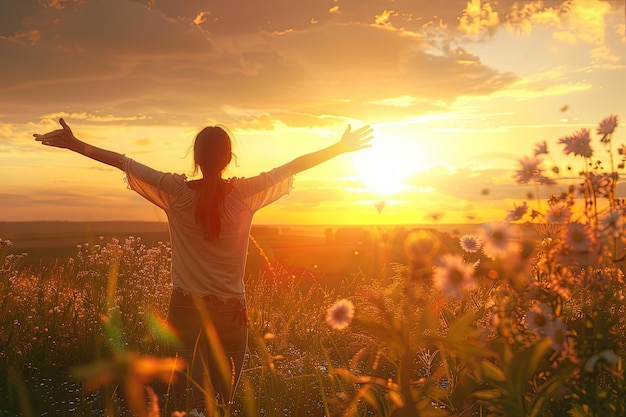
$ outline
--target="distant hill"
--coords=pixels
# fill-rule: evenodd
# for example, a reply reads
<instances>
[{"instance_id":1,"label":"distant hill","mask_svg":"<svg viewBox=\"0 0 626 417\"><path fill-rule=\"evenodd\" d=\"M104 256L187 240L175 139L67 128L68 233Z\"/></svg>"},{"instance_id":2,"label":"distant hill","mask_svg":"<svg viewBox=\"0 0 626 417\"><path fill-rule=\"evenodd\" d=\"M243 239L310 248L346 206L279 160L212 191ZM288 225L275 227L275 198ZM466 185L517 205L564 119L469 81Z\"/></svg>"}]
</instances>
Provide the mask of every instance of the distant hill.
<instances>
[{"instance_id":1,"label":"distant hill","mask_svg":"<svg viewBox=\"0 0 626 417\"><path fill-rule=\"evenodd\" d=\"M91 234L99 231L103 231L108 233L145 232L167 232L168 228L167 224L163 222L119 221L69 222L71 221L29 221L25 222L0 222L0 238L5 239L13 239L18 237L51 234L73 234L77 233L86 234Z\"/></svg>"},{"instance_id":2,"label":"distant hill","mask_svg":"<svg viewBox=\"0 0 626 417\"><path fill-rule=\"evenodd\" d=\"M140 236L147 246L151 246L160 241L164 242L169 241L169 233L167 224L159 222L100 221L92 222L39 221L31 222L0 222L0 239L13 241L9 252L15 254L28 253L27 263L63 259L77 254L77 246L87 243L91 245L99 244L101 239L105 242L109 242L113 237L122 241L129 236Z\"/></svg>"},{"instance_id":3,"label":"distant hill","mask_svg":"<svg viewBox=\"0 0 626 417\"><path fill-rule=\"evenodd\" d=\"M250 245L249 266L265 262L258 258L261 250L273 261L299 266L303 268L314 268L318 273L322 271L341 275L346 269L371 269L379 262L377 244L384 240L401 248L401 242L395 242L398 237L402 237L406 231L415 228L433 229L448 236L448 245L454 246L459 234L476 231L477 225L418 225L372 226L306 225L256 225L251 229L254 240ZM8 252L14 254L29 253L24 262L31 264L62 262L68 258L76 256L79 246L86 244L93 245L110 242L114 238L122 242L130 236L140 237L143 244L149 247L154 246L159 242L169 242L168 224L162 222L116 221L73 222L65 221L34 221L32 222L0 222L0 239L10 240L14 243Z\"/></svg>"}]
</instances>

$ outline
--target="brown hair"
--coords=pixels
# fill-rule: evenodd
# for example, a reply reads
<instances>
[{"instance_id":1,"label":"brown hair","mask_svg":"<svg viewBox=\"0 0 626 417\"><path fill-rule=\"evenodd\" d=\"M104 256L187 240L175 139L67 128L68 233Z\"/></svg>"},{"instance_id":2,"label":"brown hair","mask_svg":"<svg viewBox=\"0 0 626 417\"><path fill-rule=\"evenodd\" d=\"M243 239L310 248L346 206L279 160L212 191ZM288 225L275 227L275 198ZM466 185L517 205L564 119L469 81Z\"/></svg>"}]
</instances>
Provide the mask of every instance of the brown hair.
<instances>
[{"instance_id":1,"label":"brown hair","mask_svg":"<svg viewBox=\"0 0 626 417\"><path fill-rule=\"evenodd\" d=\"M194 175L200 169L203 177L198 192L198 197L195 209L195 220L202 227L206 239L211 240L217 238L221 230L221 223L220 214L222 210L225 195L230 191L221 175L232 159L232 151L231 138L225 130L218 126L211 126L205 128L198 133L194 142Z\"/></svg>"}]
</instances>

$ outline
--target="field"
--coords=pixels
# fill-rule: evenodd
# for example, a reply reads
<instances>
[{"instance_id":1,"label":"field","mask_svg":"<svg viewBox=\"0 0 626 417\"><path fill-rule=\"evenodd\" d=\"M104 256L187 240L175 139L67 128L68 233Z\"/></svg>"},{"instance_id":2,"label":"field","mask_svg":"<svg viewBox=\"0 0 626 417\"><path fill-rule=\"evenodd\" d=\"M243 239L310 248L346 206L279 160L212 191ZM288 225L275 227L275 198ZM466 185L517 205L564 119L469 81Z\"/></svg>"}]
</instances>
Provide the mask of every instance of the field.
<instances>
[{"instance_id":1,"label":"field","mask_svg":"<svg viewBox=\"0 0 626 417\"><path fill-rule=\"evenodd\" d=\"M149 322L166 316L169 287L169 241L167 225L160 223L99 222L91 223L53 222L5 223L0 223L0 235L3 239L1 276L3 287L0 368L5 376L0 387L1 397L9 399L0 408L0 415L80 415L103 411L116 395L102 391L86 394L82 390L80 381L71 376L76 368L113 357L117 349L106 340L109 331L101 318L119 313L124 349L158 356L162 346ZM275 354L283 358L277 368L294 372L292 361L297 356L299 377L292 377L287 384L295 385L284 393L301 389L301 383L318 385L314 361L327 362L319 343L330 335L323 321L324 311L336 298L354 295L359 286L371 285L373 277L389 276L394 273L381 267L406 260L400 238L417 226L387 227L257 226L253 228L248 261L248 288L251 320L265 351L268 347L264 341L268 334L275 335L271 344ZM111 279L110 272L115 251L121 253L115 301L108 300ZM246 376L266 365L263 361L269 359L251 356ZM447 226L453 234L472 226ZM299 407L309 407L311 399L303 399ZM140 295L147 291L155 296L146 300ZM115 404L115 413L123 413L123 407ZM446 234L440 234L443 240L451 240ZM290 415L299 415L297 410L288 411ZM277 400L268 396L264 403ZM313 346L317 352L306 352Z\"/></svg>"},{"instance_id":2,"label":"field","mask_svg":"<svg viewBox=\"0 0 626 417\"><path fill-rule=\"evenodd\" d=\"M626 392L621 365L624 335L623 276L620 268L573 268L578 274L547 268L538 259L564 255L561 247L551 253L548 239L558 238L550 227L510 225L481 236L480 232L498 225L453 225L432 227L414 226L389 227L314 227L260 226L253 228L246 281L250 335L250 353L234 405L213 410L215 415L280 416L355 416L508 415L523 416L582 415L618 416L625 411L622 397ZM163 326L169 294L169 248L166 225L155 223L1 223L2 245L0 338L1 403L0 416L173 415L185 408L168 397L144 397L144 387L162 377L164 345L168 331ZM500 248L486 238L501 233ZM336 312L355 309L354 317ZM499 249L508 256L493 255Z\"/></svg>"}]
</instances>

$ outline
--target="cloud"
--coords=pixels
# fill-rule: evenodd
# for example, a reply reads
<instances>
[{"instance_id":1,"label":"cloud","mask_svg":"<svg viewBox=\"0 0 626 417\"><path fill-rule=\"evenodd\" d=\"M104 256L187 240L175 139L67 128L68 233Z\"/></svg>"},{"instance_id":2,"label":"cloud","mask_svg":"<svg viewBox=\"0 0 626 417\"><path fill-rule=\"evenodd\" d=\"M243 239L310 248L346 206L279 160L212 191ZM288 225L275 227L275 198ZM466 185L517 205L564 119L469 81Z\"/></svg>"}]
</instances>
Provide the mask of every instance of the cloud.
<instances>
[{"instance_id":1,"label":"cloud","mask_svg":"<svg viewBox=\"0 0 626 417\"><path fill-rule=\"evenodd\" d=\"M3 38L6 40L20 44L26 43L30 45L35 45L40 40L41 32L33 29L34 30L17 31L11 35Z\"/></svg>"},{"instance_id":2,"label":"cloud","mask_svg":"<svg viewBox=\"0 0 626 417\"><path fill-rule=\"evenodd\" d=\"M379 10L371 5L343 5L341 16L330 16L326 7L314 2L304 5L275 0L270 4L238 1L208 3L196 1L134 2L120 0L87 0L83 2L51 2L60 8L30 5L11 9L9 15L22 23L9 25L0 44L0 54L7 58L0 70L0 93L5 97L0 112L17 121L26 121L28 116L37 113L47 115L61 108L67 113L89 113L92 120L137 117L139 107L142 115L160 113L160 119L199 121L207 117L230 124L239 122L238 115L225 109L248 108L275 117L270 111L296 119L297 114L344 114L349 117L369 116L380 112L378 107L391 97L412 97L424 105L439 99L450 101L461 95L487 94L512 82L516 78L511 74L503 74L481 64L479 59L460 48L435 56L428 53L425 37L416 33L417 11L408 1L397 4L402 11ZM376 25L376 16L384 16L384 25ZM411 27L393 26L394 21ZM202 12L202 22L193 22ZM310 25L313 16L319 23ZM430 5L426 12L435 11Z\"/></svg>"},{"instance_id":3,"label":"cloud","mask_svg":"<svg viewBox=\"0 0 626 417\"><path fill-rule=\"evenodd\" d=\"M607 45L601 45L591 49L590 56L595 65L596 64L602 66L607 66L610 68L614 65L621 61L621 57L613 53Z\"/></svg>"},{"instance_id":4,"label":"cloud","mask_svg":"<svg viewBox=\"0 0 626 417\"><path fill-rule=\"evenodd\" d=\"M542 0L537 1L519 2L515 2L507 15L503 25L507 30L516 32L528 36L538 27L561 27L561 17L565 10L565 2L561 2L547 8Z\"/></svg>"},{"instance_id":5,"label":"cloud","mask_svg":"<svg viewBox=\"0 0 626 417\"><path fill-rule=\"evenodd\" d=\"M603 1L590 1L576 0L571 2L564 17L566 22L566 26L576 39L586 43L599 45L604 43L605 33L605 16L611 9L610 3Z\"/></svg>"},{"instance_id":6,"label":"cloud","mask_svg":"<svg viewBox=\"0 0 626 417\"><path fill-rule=\"evenodd\" d=\"M52 104L59 109L70 103L75 108L95 113L99 109L110 107L121 109L143 102L149 107L151 101L170 101L167 91L172 89L168 84L191 78L202 79L208 76L194 76L187 71L217 67L210 64L215 55L211 43L201 31L184 22L168 20L138 4L120 0L94 1L85 2L70 11L39 8L33 10L34 17L23 19L25 30L37 30L40 35L36 45L27 46L10 40L0 41L0 53L5 59L0 71L0 91L6 99L0 109L17 116L39 110L43 113ZM25 113L26 102L31 109ZM214 62L228 61L220 58ZM234 59L232 67L236 70Z\"/></svg>"},{"instance_id":7,"label":"cloud","mask_svg":"<svg viewBox=\"0 0 626 417\"><path fill-rule=\"evenodd\" d=\"M580 42L591 44L600 45L604 43L605 33L605 20L607 15L613 8L611 2L598 0L570 0L548 5L543 1L515 2L507 16L504 26L510 30L514 30L527 35L538 28L548 27L557 29L553 34L553 38L562 42L573 44Z\"/></svg>"},{"instance_id":8,"label":"cloud","mask_svg":"<svg viewBox=\"0 0 626 417\"><path fill-rule=\"evenodd\" d=\"M54 112L56 113L44 114L39 117L43 120L48 119L56 121L62 118L76 120L83 120L96 123L106 123L119 122L136 121L149 120L153 117L147 115L119 116L109 114L107 115L99 115L82 112L78 113L60 112Z\"/></svg>"},{"instance_id":9,"label":"cloud","mask_svg":"<svg viewBox=\"0 0 626 417\"><path fill-rule=\"evenodd\" d=\"M489 30L499 25L500 21L498 12L493 10L491 4L488 2L482 3L481 0L469 0L466 7L463 11L463 14L459 21L459 29L464 32L471 35L476 35L486 30Z\"/></svg>"}]
</instances>

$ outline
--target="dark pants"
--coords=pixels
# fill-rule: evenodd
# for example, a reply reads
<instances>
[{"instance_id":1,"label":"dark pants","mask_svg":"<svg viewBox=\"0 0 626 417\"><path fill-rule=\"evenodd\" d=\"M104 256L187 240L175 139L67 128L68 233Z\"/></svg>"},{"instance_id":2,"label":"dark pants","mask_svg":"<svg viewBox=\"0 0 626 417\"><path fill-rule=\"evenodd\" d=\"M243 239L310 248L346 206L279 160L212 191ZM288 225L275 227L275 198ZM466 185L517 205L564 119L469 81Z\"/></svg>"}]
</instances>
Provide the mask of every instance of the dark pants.
<instances>
[{"instance_id":1,"label":"dark pants","mask_svg":"<svg viewBox=\"0 0 626 417\"><path fill-rule=\"evenodd\" d=\"M205 408L205 400L218 402L224 405L232 402L234 394L242 369L247 349L247 321L245 305L242 301L236 300L223 301L213 296L202 297L187 295L174 289L170 301L168 321L178 336L179 340L170 344L170 355L177 355L187 362L187 371L185 376L179 375L173 386L175 396L184 395L189 405L201 409Z\"/></svg>"}]
</instances>

